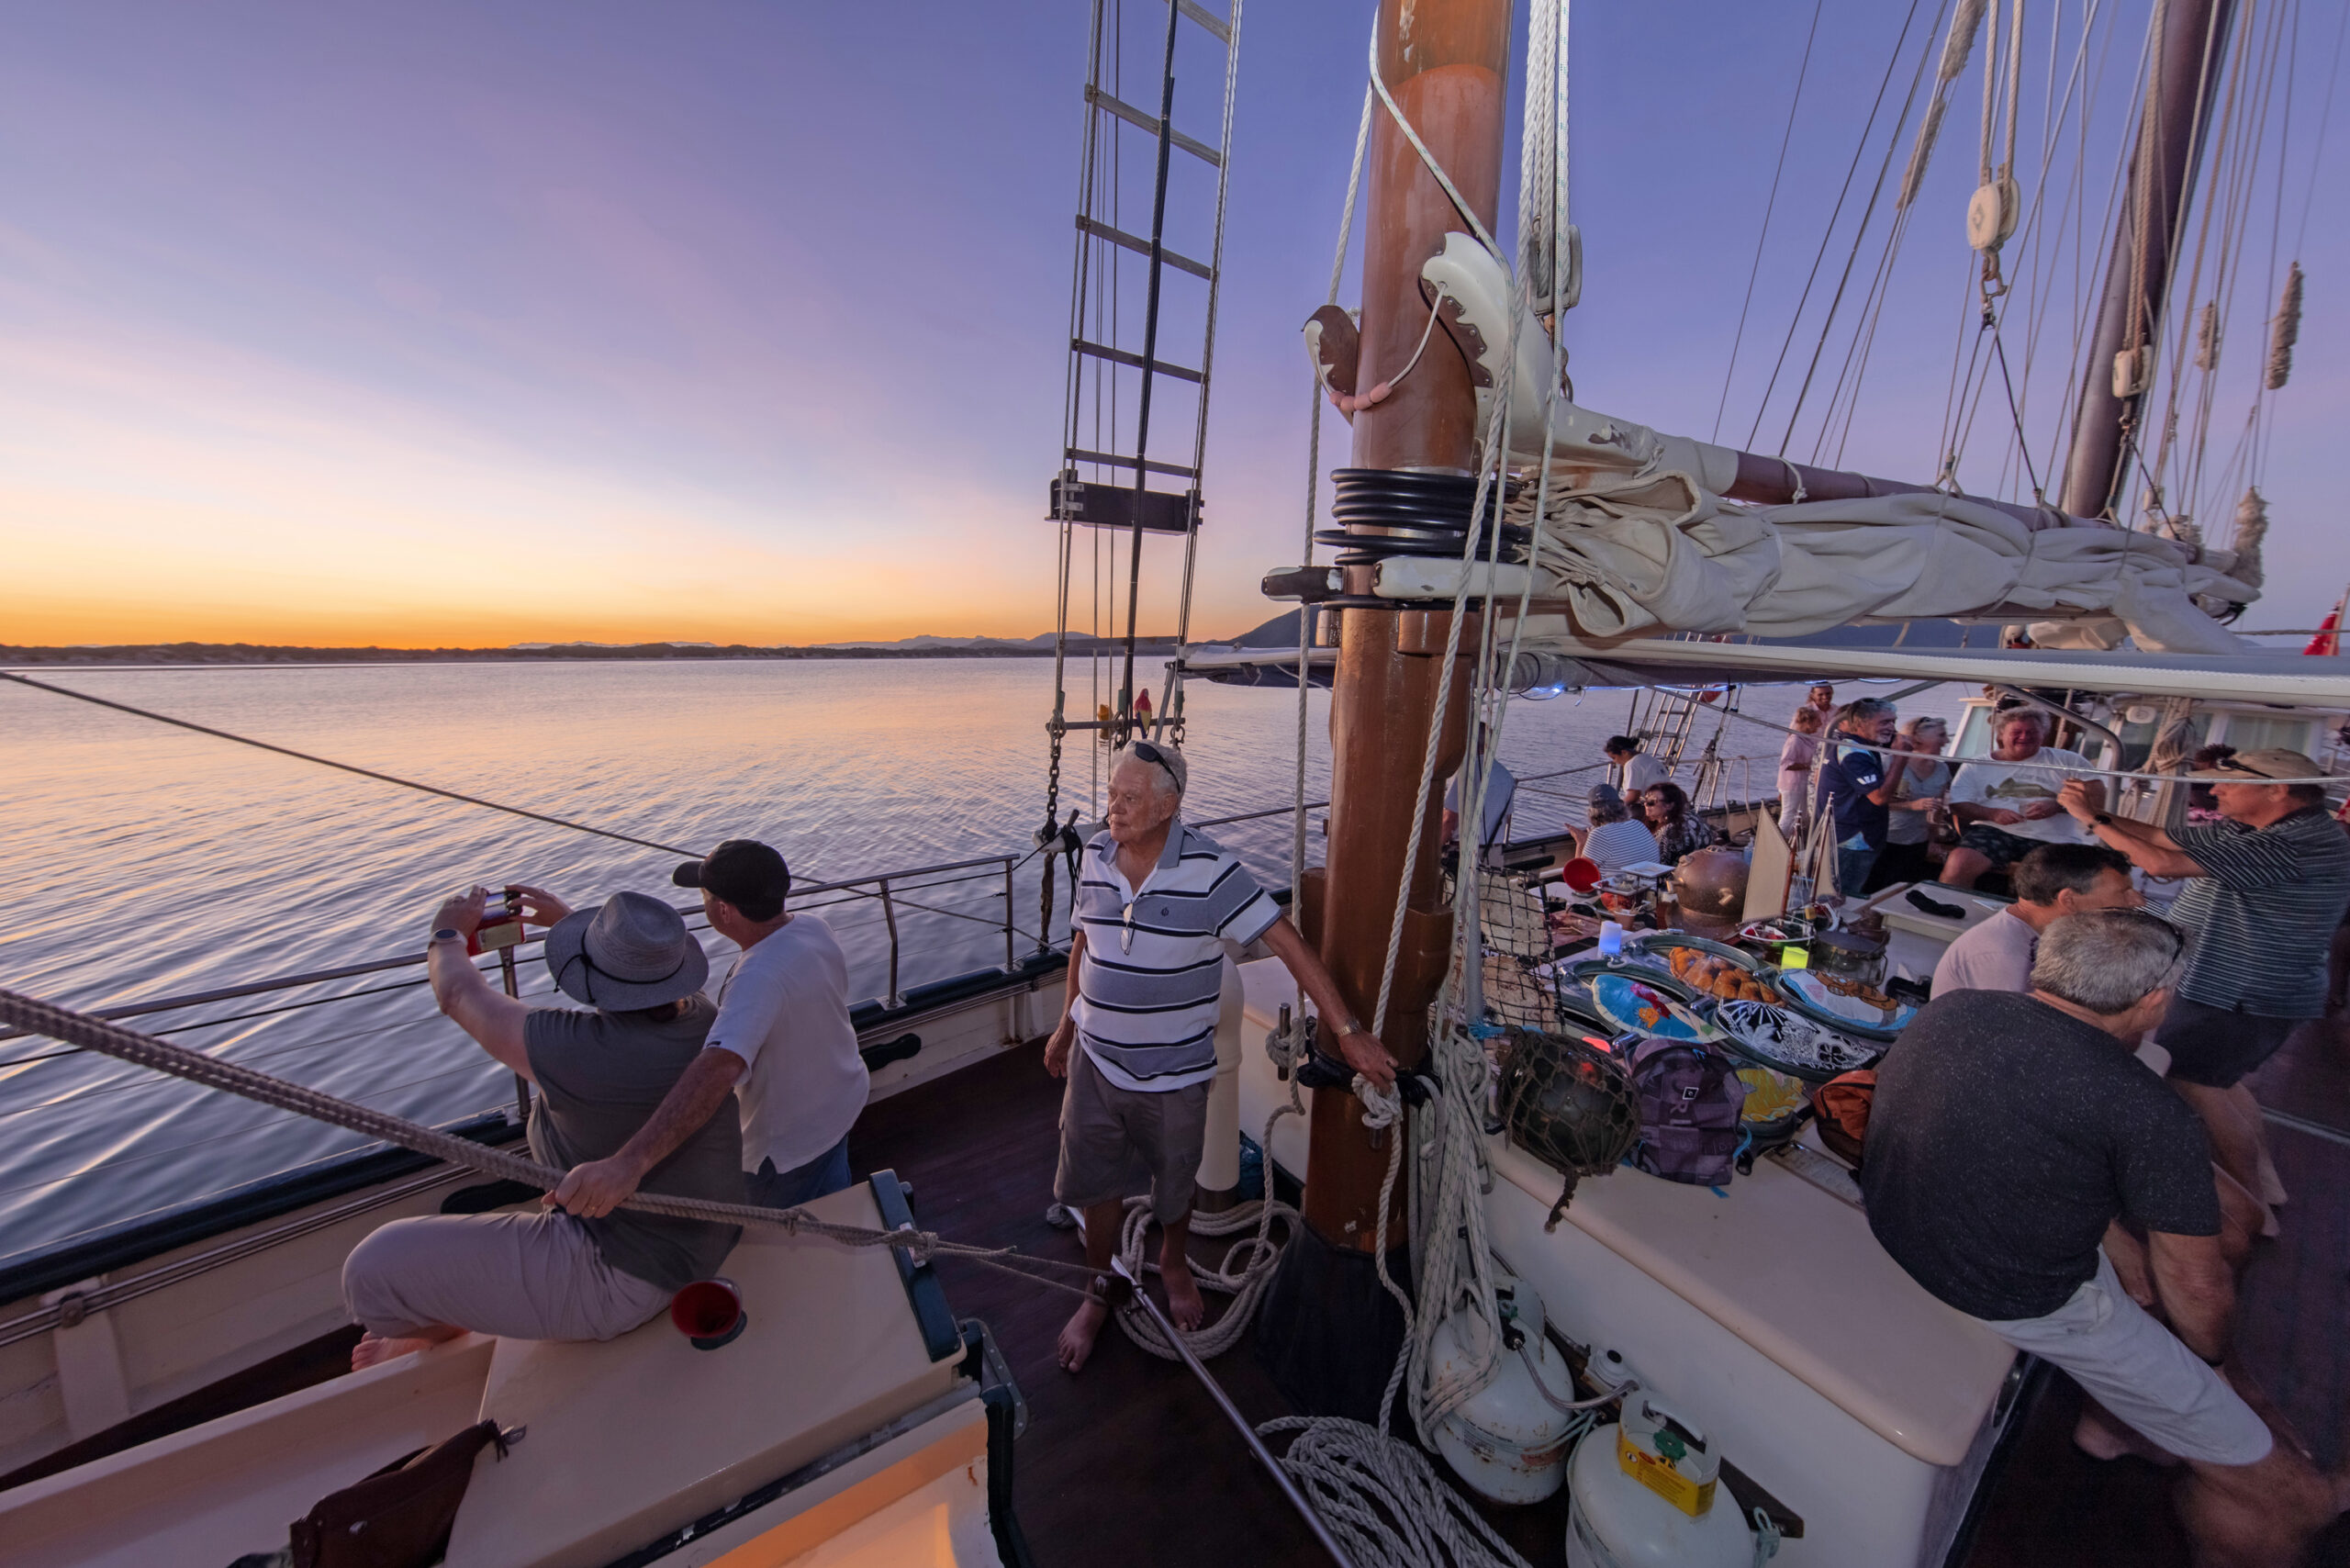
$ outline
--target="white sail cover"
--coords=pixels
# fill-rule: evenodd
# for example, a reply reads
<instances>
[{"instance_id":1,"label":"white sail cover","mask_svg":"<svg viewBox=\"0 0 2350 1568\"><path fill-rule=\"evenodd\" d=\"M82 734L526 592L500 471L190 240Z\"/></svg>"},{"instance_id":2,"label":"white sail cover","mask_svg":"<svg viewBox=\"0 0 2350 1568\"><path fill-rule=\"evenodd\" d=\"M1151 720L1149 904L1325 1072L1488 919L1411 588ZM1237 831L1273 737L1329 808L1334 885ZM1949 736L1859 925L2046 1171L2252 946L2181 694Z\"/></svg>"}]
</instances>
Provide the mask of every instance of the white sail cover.
<instances>
[{"instance_id":1,"label":"white sail cover","mask_svg":"<svg viewBox=\"0 0 2350 1568\"><path fill-rule=\"evenodd\" d=\"M1595 641L1673 632L1800 636L1843 625L1934 618L2033 623L2034 641L2050 647L2111 648L2126 631L2141 648L2202 653L2239 653L2245 645L2196 602L2244 604L2258 596L2257 553L2235 554L2114 527L2081 525L2051 510L2031 521L1981 501L1935 491L1757 507L1724 499L1739 470L1736 452L1594 412L1559 396L1550 400L1551 469L1543 548L1537 562L1537 598L1563 601L1575 634ZM1426 284L1454 300L1461 328L1454 335L1480 371L1480 429L1490 429L1491 401L1509 376L1511 457L1521 471L1539 465L1545 445L1541 414L1552 353L1550 337L1536 317L1521 312L1515 364L1505 368L1515 296L1502 263L1465 235L1454 234L1421 271ZM1511 521L1531 522L1536 487L1528 483L1512 503Z\"/></svg>"}]
</instances>

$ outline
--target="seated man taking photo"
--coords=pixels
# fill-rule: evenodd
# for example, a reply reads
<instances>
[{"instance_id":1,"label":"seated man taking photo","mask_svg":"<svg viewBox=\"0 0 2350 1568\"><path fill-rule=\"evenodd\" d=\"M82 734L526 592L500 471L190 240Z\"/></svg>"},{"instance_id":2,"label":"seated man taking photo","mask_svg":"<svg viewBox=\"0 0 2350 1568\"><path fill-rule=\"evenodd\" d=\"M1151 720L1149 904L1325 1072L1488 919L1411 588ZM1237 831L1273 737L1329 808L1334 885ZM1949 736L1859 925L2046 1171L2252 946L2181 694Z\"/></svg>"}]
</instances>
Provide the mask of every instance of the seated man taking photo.
<instances>
[{"instance_id":1,"label":"seated man taking photo","mask_svg":"<svg viewBox=\"0 0 2350 1568\"><path fill-rule=\"evenodd\" d=\"M495 990L465 953L469 936L480 926L487 894L476 887L441 906L427 953L431 981L439 1006L492 1058L538 1086L527 1135L532 1157L558 1170L610 1156L628 1141L700 1052L716 1011L700 992L709 961L674 908L636 892L616 893L597 910L575 913L543 890L521 889L530 918L548 924L546 963L559 990L591 1011L532 1006ZM714 1274L741 1235L739 1227L624 1211L591 1218L554 1209L530 1215L437 1215L393 1221L372 1233L348 1257L342 1278L345 1305L366 1332L352 1354L354 1371L473 1331L526 1339L610 1339L658 1316L682 1286ZM645 1177L646 1191L739 1204L744 1198L738 1122L728 1106L699 1126Z\"/></svg>"},{"instance_id":2,"label":"seated man taking photo","mask_svg":"<svg viewBox=\"0 0 2350 1568\"><path fill-rule=\"evenodd\" d=\"M2204 1132L2193 1112L2132 1057L2135 1041L2162 1016L2188 951L2184 932L2143 910L2114 909L2062 916L2042 933L2028 994L1966 989L1935 996L1881 1062L1859 1180L1872 1232L1919 1285L2011 1345L2059 1366L2088 1394L2074 1440L2097 1459L2130 1452L2187 1466L2175 1500L2199 1564L2288 1564L2350 1501L2350 1479L2322 1473L2229 1359L2235 1288L2218 1240L2222 1220ZM2102 1246L2115 1227L2143 1232L2160 1321L2125 1290Z\"/></svg>"}]
</instances>

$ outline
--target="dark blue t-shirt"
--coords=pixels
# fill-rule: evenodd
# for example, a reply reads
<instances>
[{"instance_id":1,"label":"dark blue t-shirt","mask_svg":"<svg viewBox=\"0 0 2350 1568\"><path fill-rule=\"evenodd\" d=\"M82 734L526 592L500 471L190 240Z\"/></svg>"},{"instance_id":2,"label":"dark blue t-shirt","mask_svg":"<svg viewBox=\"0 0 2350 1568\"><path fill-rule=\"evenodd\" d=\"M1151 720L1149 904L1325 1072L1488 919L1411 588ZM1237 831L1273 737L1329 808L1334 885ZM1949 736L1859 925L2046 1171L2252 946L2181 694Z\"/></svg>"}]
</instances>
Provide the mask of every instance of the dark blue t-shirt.
<instances>
[{"instance_id":1,"label":"dark blue t-shirt","mask_svg":"<svg viewBox=\"0 0 2350 1568\"><path fill-rule=\"evenodd\" d=\"M1889 809L1866 798L1883 783L1884 761L1876 753L1846 743L1839 736L1830 742L1826 756L1818 766L1818 784L1823 811L1833 811L1838 842L1846 843L1857 836L1872 848L1883 847L1886 838Z\"/></svg>"}]
</instances>

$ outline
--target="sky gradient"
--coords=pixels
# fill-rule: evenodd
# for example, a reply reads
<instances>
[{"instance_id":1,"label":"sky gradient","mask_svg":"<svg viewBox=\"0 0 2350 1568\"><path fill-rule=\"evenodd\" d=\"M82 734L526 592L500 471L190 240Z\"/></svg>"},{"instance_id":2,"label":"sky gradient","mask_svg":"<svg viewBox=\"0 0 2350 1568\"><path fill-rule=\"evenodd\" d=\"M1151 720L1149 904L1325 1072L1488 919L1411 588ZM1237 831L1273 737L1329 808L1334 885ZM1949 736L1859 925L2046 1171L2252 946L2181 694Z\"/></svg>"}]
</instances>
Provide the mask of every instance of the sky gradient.
<instances>
[{"instance_id":1,"label":"sky gradient","mask_svg":"<svg viewBox=\"0 0 2350 1568\"><path fill-rule=\"evenodd\" d=\"M93 4L12 6L0 88L0 642L234 641L397 644L661 639L798 643L924 633L1026 636L1053 623L1053 530L1040 519L1058 443L1088 7L1070 0L1013 6L726 4ZM1702 436L1712 428L1812 6L1691 0L1577 11L1573 196L1590 269L1569 333L1579 397L1594 408ZM1323 297L1360 98L1366 7L1295 1L1250 7L1246 22L1195 630L1225 635L1270 615L1257 578L1297 559L1308 390L1296 327ZM2350 105L2331 117L2316 204L2298 252L2311 281L2293 383L2278 398L2264 485L2272 501L2271 592L2246 624L2311 626L2350 577L2332 466L2350 406L2341 355L2350 218L2322 193L2343 170ZM1882 304L1865 383L1840 443L1846 465L1921 480L1934 472L1970 259L1960 232L1974 171L1978 50ZM1724 429L1742 441L1907 11L1879 0L1824 0ZM2224 370L2252 372L2271 276L2297 233L2337 19L2313 5L2275 45L2298 97L2277 222L2262 193ZM2114 5L2082 68L2092 99L2081 231L2098 230L2146 6ZM2026 192L2068 178L2071 152L2037 180L2050 52L2062 92L2080 26L2076 4L2026 50ZM2027 428L2044 449L2072 355L2062 293L2022 384ZM1969 488L2015 493L2003 403L1983 405L1959 471ZM1886 139L1882 118L1825 266L1832 280ZM1152 555L1144 631L1171 630L1172 555ZM2224 381L2213 418L2216 470L2244 412ZM1889 117L1933 26L1927 0L1896 71ZM1788 451L1807 457L1841 338ZM1215 129L1194 75L1178 124L1209 140ZM1837 330L1857 321L1882 210ZM1785 386L1759 442L1775 448ZM1817 302L1792 353L1811 352Z\"/></svg>"}]
</instances>

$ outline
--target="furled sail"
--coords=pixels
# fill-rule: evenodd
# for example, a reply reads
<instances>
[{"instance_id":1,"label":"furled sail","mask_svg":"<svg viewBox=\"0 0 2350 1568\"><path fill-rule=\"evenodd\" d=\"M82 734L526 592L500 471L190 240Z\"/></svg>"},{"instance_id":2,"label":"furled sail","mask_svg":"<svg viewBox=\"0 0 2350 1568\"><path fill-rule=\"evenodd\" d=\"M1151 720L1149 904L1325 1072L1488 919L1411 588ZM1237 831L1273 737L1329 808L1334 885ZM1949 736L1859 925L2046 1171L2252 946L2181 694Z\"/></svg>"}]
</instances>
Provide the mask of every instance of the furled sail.
<instances>
[{"instance_id":1,"label":"furled sail","mask_svg":"<svg viewBox=\"0 0 2350 1568\"><path fill-rule=\"evenodd\" d=\"M2242 605L2257 597L2257 569L2235 577L2235 554L2031 509L1928 489L1830 500L1749 506L1725 498L1740 475L1740 453L1599 413L1553 393L1546 432L1543 418L1552 353L1548 331L1531 313L1520 314L1514 365L1505 365L1515 299L1507 270L1483 247L1457 233L1420 273L1449 330L1477 373L1481 429L1492 429L1492 402L1507 382L1512 465L1528 472L1541 465L1548 434L1550 475L1535 596L1565 608L1579 634L1600 639L1674 632L1804 635L1841 625L1930 618L2035 622L2035 640L2047 646L2112 647L2126 630L2142 648L2203 653L2240 652L2244 646L2203 608ZM1537 487L1527 483L1513 497L1514 521L1531 522Z\"/></svg>"}]
</instances>

